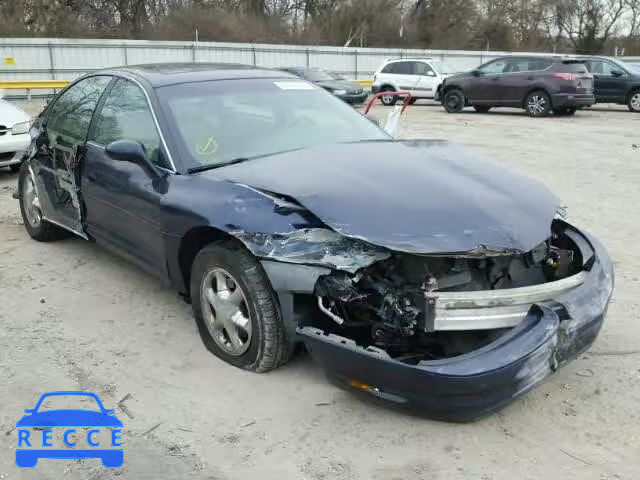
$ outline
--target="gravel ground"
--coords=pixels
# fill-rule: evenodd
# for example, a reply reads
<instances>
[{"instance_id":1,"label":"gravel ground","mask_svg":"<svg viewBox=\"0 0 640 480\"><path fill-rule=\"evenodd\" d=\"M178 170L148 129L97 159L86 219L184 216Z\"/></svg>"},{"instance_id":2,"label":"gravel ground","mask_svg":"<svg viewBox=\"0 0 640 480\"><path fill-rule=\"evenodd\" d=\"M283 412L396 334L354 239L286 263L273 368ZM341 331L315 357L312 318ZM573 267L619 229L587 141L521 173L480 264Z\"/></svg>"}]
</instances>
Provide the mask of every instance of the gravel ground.
<instances>
[{"instance_id":1,"label":"gravel ground","mask_svg":"<svg viewBox=\"0 0 640 480\"><path fill-rule=\"evenodd\" d=\"M462 143L548 185L565 200L571 221L595 233L609 250L617 268L616 290L603 331L592 350L550 378L543 385L494 416L472 424L448 424L416 418L361 399L329 385L307 355L298 355L286 367L261 376L230 367L209 354L201 343L188 305L147 275L95 245L76 238L47 244L30 241L22 225L17 202L11 198L17 176L0 170L0 478L79 479L125 478L138 479L399 479L521 479L636 479L640 477L640 371L639 362L640 258L638 254L640 189L640 116L618 108L578 112L574 118L531 119L519 111L500 110L485 115L470 113L449 116L436 106L416 104L402 120L402 136L416 138L446 138ZM105 470L97 460L43 460L34 470L20 470L14 465L15 423L44 391L73 389L94 391L124 421L125 463L121 469ZM385 109L376 105L376 113L384 115Z\"/></svg>"}]
</instances>

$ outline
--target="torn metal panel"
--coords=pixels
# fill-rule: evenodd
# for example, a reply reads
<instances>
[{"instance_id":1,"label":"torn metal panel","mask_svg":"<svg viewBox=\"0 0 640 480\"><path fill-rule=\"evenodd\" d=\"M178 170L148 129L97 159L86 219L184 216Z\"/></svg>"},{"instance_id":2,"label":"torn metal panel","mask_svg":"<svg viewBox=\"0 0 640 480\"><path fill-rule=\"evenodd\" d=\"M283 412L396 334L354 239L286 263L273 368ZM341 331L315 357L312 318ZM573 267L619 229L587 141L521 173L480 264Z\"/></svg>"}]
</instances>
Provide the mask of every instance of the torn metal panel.
<instances>
[{"instance_id":1,"label":"torn metal panel","mask_svg":"<svg viewBox=\"0 0 640 480\"><path fill-rule=\"evenodd\" d=\"M44 219L86 238L82 222L80 195L80 190L78 186L77 170L78 164L78 148L65 148L59 145L55 145L55 149L49 155L40 155L36 158L31 158L30 163L34 178L42 213Z\"/></svg>"},{"instance_id":2,"label":"torn metal panel","mask_svg":"<svg viewBox=\"0 0 640 480\"><path fill-rule=\"evenodd\" d=\"M260 233L236 232L232 233L240 240L259 258L292 263L308 264L324 266L353 273L362 268L389 257L389 252L361 241L348 238L330 230L319 228L309 228L286 233L265 234Z\"/></svg>"}]
</instances>

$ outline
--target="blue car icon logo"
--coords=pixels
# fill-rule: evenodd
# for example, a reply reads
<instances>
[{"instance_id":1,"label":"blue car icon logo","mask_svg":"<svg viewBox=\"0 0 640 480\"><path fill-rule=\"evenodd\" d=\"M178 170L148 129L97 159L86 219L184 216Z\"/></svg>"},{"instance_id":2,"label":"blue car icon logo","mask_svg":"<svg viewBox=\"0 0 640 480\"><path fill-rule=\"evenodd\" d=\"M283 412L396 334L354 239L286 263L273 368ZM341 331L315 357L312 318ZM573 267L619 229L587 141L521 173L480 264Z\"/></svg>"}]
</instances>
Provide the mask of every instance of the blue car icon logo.
<instances>
[{"instance_id":1,"label":"blue car icon logo","mask_svg":"<svg viewBox=\"0 0 640 480\"><path fill-rule=\"evenodd\" d=\"M33 409L26 409L25 414L16 424L18 431L18 446L16 450L16 465L22 468L35 467L40 458L62 459L100 458L104 467L115 468L122 466L125 457L121 445L121 428L123 424L114 414L114 410L105 408L96 393L77 391L58 391L43 394ZM40 410L46 398L63 396L94 398L99 410L70 409ZM65 448L54 448L53 428L63 429L62 440ZM78 428L88 429L86 436L79 432ZM74 448L84 442L88 448Z\"/></svg>"}]
</instances>

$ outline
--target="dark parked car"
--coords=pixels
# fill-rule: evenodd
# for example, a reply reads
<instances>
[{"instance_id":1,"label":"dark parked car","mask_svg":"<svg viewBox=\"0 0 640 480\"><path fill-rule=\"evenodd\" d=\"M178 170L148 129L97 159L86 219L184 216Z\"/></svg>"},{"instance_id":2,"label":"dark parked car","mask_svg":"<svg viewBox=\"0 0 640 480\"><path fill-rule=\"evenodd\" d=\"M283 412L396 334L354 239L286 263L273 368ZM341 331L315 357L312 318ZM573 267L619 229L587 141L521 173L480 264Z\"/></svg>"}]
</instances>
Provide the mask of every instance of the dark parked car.
<instances>
[{"instance_id":1,"label":"dark parked car","mask_svg":"<svg viewBox=\"0 0 640 480\"><path fill-rule=\"evenodd\" d=\"M460 112L466 106L472 106L479 112L487 112L493 107L512 107L526 109L530 116L539 117L548 115L552 111L558 115L573 115L577 109L591 105L596 102L593 93L593 79L582 60L572 58L533 56L510 56L492 60L471 71L446 78L442 86L441 100L446 110L451 113Z\"/></svg>"},{"instance_id":2,"label":"dark parked car","mask_svg":"<svg viewBox=\"0 0 640 480\"><path fill-rule=\"evenodd\" d=\"M370 94L357 83L345 79L341 76L332 72L318 68L300 67L289 67L280 69L281 70L287 72L320 86L334 95L348 103L353 104L362 104Z\"/></svg>"},{"instance_id":3,"label":"dark parked car","mask_svg":"<svg viewBox=\"0 0 640 480\"><path fill-rule=\"evenodd\" d=\"M561 202L544 187L444 140L396 141L355 110L315 85L282 72L239 66L185 64L130 67L93 72L65 88L35 121L31 131L33 140L19 176L19 200L25 228L33 239L48 242L67 230L115 251L177 290L190 301L203 343L211 352L232 365L261 373L282 365L301 341L338 384L441 418L469 419L491 412L523 394L591 345L601 327L613 287L613 269L607 253L597 240L562 220Z\"/></svg>"},{"instance_id":4,"label":"dark parked car","mask_svg":"<svg viewBox=\"0 0 640 480\"><path fill-rule=\"evenodd\" d=\"M626 104L631 111L636 112L640 112L640 66L634 66L618 59L605 57L585 57L584 60L590 73L594 75L594 92L597 103L611 103Z\"/></svg>"}]
</instances>

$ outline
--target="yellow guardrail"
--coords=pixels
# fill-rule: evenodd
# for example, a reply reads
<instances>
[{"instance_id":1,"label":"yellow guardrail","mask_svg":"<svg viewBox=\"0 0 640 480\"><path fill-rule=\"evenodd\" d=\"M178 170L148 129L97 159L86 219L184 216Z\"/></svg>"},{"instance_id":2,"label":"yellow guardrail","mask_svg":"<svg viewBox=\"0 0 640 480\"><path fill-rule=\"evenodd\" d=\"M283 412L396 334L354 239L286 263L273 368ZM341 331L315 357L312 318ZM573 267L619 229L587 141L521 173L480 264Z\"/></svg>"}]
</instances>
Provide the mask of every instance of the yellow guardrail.
<instances>
[{"instance_id":1,"label":"yellow guardrail","mask_svg":"<svg viewBox=\"0 0 640 480\"><path fill-rule=\"evenodd\" d=\"M65 87L70 83L66 80L35 80L33 81L0 81L0 90L6 89L21 90L26 90L28 100L31 100L31 90L40 89L61 89Z\"/></svg>"},{"instance_id":2,"label":"yellow guardrail","mask_svg":"<svg viewBox=\"0 0 640 480\"><path fill-rule=\"evenodd\" d=\"M355 82L359 84L363 87L371 88L373 84L373 80L367 79L363 80L355 80Z\"/></svg>"}]
</instances>

